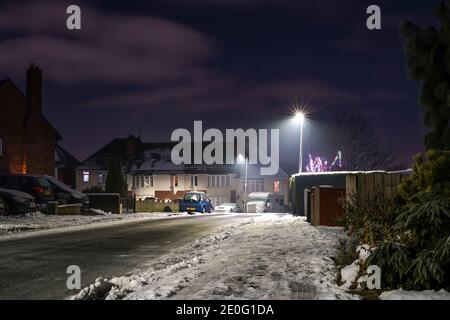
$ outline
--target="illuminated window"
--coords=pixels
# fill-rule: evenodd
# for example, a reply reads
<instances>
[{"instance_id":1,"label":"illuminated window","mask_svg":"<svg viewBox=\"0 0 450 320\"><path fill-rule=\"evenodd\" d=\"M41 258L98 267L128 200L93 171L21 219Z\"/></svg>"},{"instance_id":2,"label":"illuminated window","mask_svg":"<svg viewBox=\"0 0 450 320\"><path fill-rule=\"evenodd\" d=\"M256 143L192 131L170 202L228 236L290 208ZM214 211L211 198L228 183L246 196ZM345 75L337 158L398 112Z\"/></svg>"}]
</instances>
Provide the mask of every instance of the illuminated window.
<instances>
[{"instance_id":1,"label":"illuminated window","mask_svg":"<svg viewBox=\"0 0 450 320\"><path fill-rule=\"evenodd\" d=\"M273 184L273 191L276 192L280 192L280 181L276 180L275 180Z\"/></svg>"},{"instance_id":2,"label":"illuminated window","mask_svg":"<svg viewBox=\"0 0 450 320\"><path fill-rule=\"evenodd\" d=\"M145 187L149 187L150 185L149 178L150 177L146 176L144 181L144 185Z\"/></svg>"},{"instance_id":3,"label":"illuminated window","mask_svg":"<svg viewBox=\"0 0 450 320\"><path fill-rule=\"evenodd\" d=\"M105 174L103 173L99 173L98 180L98 184L101 185L105 183Z\"/></svg>"},{"instance_id":4,"label":"illuminated window","mask_svg":"<svg viewBox=\"0 0 450 320\"><path fill-rule=\"evenodd\" d=\"M86 171L84 171L83 174L83 181L85 182L89 182L90 174L90 172Z\"/></svg>"}]
</instances>

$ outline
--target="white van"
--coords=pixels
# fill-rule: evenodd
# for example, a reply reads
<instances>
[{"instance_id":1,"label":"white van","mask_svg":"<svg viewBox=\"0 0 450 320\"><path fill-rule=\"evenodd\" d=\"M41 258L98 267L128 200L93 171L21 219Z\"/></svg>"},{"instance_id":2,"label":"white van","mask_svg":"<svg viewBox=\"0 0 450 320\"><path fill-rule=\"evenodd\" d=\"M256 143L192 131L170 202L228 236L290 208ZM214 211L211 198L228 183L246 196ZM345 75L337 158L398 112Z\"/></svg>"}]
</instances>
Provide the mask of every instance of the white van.
<instances>
[{"instance_id":1,"label":"white van","mask_svg":"<svg viewBox=\"0 0 450 320\"><path fill-rule=\"evenodd\" d=\"M284 201L284 196L283 194L267 192L251 192L247 197L246 212L251 213L274 212L284 212L285 208Z\"/></svg>"}]
</instances>

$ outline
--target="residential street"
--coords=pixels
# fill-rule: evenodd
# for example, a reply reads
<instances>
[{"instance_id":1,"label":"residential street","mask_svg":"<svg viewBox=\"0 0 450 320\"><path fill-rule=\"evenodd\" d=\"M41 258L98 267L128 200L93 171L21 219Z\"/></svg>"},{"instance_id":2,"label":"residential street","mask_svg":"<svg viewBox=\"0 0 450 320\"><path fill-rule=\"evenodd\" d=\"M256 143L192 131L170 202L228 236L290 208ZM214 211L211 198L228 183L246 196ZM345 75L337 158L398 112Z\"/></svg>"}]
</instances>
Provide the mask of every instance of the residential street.
<instances>
[{"instance_id":1,"label":"residential street","mask_svg":"<svg viewBox=\"0 0 450 320\"><path fill-rule=\"evenodd\" d=\"M229 224L247 220L255 216L231 215L215 215L153 220L127 221L119 224L109 225L104 225L94 228L64 231L15 239L0 241L0 278L1 282L0 291L0 299L63 299L78 292L68 290L66 286L67 275L66 270L69 265L77 265L81 268L82 288L101 276L109 277L119 275L126 275L134 271L147 267L149 262L167 253L171 250L194 240Z\"/></svg>"},{"instance_id":2,"label":"residential street","mask_svg":"<svg viewBox=\"0 0 450 320\"><path fill-rule=\"evenodd\" d=\"M142 300L175 299L179 300L192 299L247 299L253 300L264 299L358 299L359 296L347 293L345 288L340 287L336 281L336 270L333 259L337 239L343 235L341 228L312 226L302 217L279 213L264 213L223 227L218 231L178 247L157 259L148 262L148 268L128 276L124 274L113 277L102 277L100 273L96 281L85 287L70 299Z\"/></svg>"}]
</instances>

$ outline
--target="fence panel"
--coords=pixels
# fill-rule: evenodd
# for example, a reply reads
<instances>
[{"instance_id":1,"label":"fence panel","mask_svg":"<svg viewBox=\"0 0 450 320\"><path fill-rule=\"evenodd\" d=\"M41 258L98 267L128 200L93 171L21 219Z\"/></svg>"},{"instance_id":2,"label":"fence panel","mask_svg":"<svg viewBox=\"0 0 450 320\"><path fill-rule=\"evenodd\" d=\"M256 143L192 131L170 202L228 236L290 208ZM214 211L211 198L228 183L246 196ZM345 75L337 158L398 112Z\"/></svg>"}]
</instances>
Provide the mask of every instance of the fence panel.
<instances>
[{"instance_id":1,"label":"fence panel","mask_svg":"<svg viewBox=\"0 0 450 320\"><path fill-rule=\"evenodd\" d=\"M136 200L135 203L135 208L136 212L177 212L178 210L178 204L171 202L169 203L159 202L152 200Z\"/></svg>"},{"instance_id":2,"label":"fence panel","mask_svg":"<svg viewBox=\"0 0 450 320\"><path fill-rule=\"evenodd\" d=\"M382 192L389 197L394 197L397 193L397 188L400 183L407 175L400 173L391 173L373 172L368 173L363 173L351 174L347 175L346 180L346 188L348 194L365 194L369 196L378 193Z\"/></svg>"}]
</instances>

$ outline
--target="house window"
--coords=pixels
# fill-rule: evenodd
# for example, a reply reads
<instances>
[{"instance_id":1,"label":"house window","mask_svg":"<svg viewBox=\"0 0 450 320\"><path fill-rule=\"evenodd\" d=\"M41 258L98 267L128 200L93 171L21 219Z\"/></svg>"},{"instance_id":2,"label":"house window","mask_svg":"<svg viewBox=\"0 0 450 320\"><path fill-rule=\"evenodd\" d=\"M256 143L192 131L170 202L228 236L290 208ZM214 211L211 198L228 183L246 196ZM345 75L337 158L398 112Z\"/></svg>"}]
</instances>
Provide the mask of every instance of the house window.
<instances>
[{"instance_id":1,"label":"house window","mask_svg":"<svg viewBox=\"0 0 450 320\"><path fill-rule=\"evenodd\" d=\"M247 182L247 186L246 191L249 192L263 192L264 190L264 181L262 180L248 180ZM241 192L244 192L245 190L245 180L241 180Z\"/></svg>"},{"instance_id":2,"label":"house window","mask_svg":"<svg viewBox=\"0 0 450 320\"><path fill-rule=\"evenodd\" d=\"M99 173L98 179L98 183L99 185L104 184L106 179L105 180L105 176L104 173Z\"/></svg>"},{"instance_id":3,"label":"house window","mask_svg":"<svg viewBox=\"0 0 450 320\"><path fill-rule=\"evenodd\" d=\"M147 175L144 179L144 185L145 187L149 187L150 185L149 177Z\"/></svg>"},{"instance_id":4,"label":"house window","mask_svg":"<svg viewBox=\"0 0 450 320\"><path fill-rule=\"evenodd\" d=\"M3 140L4 139L0 138L0 156L4 155L3 154Z\"/></svg>"},{"instance_id":5,"label":"house window","mask_svg":"<svg viewBox=\"0 0 450 320\"><path fill-rule=\"evenodd\" d=\"M83 181L85 182L89 182L89 180L90 172L88 171L83 171Z\"/></svg>"},{"instance_id":6,"label":"house window","mask_svg":"<svg viewBox=\"0 0 450 320\"><path fill-rule=\"evenodd\" d=\"M230 177L227 175L211 175L213 176L209 176L208 183L210 187L222 187L229 186L230 184Z\"/></svg>"},{"instance_id":7,"label":"house window","mask_svg":"<svg viewBox=\"0 0 450 320\"><path fill-rule=\"evenodd\" d=\"M198 185L198 175L193 175L195 176L191 176L191 185L195 187L199 186Z\"/></svg>"},{"instance_id":8,"label":"house window","mask_svg":"<svg viewBox=\"0 0 450 320\"><path fill-rule=\"evenodd\" d=\"M144 188L144 177L140 177L140 187L143 188Z\"/></svg>"},{"instance_id":9,"label":"house window","mask_svg":"<svg viewBox=\"0 0 450 320\"><path fill-rule=\"evenodd\" d=\"M276 192L280 192L280 181L276 180L273 183L273 191Z\"/></svg>"},{"instance_id":10,"label":"house window","mask_svg":"<svg viewBox=\"0 0 450 320\"><path fill-rule=\"evenodd\" d=\"M154 176L150 176L150 185L152 188L154 184L153 177Z\"/></svg>"},{"instance_id":11,"label":"house window","mask_svg":"<svg viewBox=\"0 0 450 320\"><path fill-rule=\"evenodd\" d=\"M179 185L179 180L178 176L173 176L173 185L174 187L178 187Z\"/></svg>"}]
</instances>

